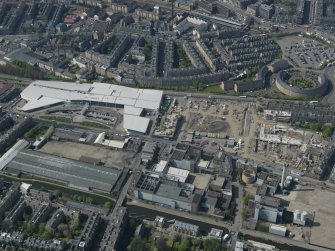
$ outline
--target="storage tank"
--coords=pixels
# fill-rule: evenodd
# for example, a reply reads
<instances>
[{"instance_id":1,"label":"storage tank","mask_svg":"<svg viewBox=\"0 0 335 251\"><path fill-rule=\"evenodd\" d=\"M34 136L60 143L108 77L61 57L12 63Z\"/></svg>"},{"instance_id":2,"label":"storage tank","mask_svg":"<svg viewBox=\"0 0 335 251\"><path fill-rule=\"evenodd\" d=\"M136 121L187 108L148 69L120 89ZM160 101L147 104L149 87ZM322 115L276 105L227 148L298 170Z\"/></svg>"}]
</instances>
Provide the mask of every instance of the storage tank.
<instances>
[{"instance_id":1,"label":"storage tank","mask_svg":"<svg viewBox=\"0 0 335 251\"><path fill-rule=\"evenodd\" d=\"M285 182L287 187L290 187L292 183L293 179L293 177L291 176L287 176Z\"/></svg>"},{"instance_id":2,"label":"storage tank","mask_svg":"<svg viewBox=\"0 0 335 251\"><path fill-rule=\"evenodd\" d=\"M294 219L299 219L300 221L301 215L299 210L295 210L294 213Z\"/></svg>"},{"instance_id":3,"label":"storage tank","mask_svg":"<svg viewBox=\"0 0 335 251\"><path fill-rule=\"evenodd\" d=\"M305 222L308 216L308 213L305 211L304 210L301 214L301 221Z\"/></svg>"}]
</instances>

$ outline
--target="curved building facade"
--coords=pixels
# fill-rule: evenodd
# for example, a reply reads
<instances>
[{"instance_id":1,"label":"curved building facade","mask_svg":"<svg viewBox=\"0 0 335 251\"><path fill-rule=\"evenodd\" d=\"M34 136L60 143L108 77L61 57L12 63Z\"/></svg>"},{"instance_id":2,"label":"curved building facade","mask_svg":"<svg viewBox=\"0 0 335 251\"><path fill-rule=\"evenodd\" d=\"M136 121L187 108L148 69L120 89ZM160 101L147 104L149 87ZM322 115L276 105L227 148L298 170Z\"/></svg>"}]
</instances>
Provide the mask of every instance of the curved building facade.
<instances>
[{"instance_id":1,"label":"curved building facade","mask_svg":"<svg viewBox=\"0 0 335 251\"><path fill-rule=\"evenodd\" d=\"M318 78L319 85L313 88L301 88L293 86L291 86L284 81L283 79L285 71L279 71L279 72L276 78L276 86L280 92L281 91L284 94L292 97L305 98L319 97L324 95L327 93L329 85L329 81L323 72Z\"/></svg>"}]
</instances>

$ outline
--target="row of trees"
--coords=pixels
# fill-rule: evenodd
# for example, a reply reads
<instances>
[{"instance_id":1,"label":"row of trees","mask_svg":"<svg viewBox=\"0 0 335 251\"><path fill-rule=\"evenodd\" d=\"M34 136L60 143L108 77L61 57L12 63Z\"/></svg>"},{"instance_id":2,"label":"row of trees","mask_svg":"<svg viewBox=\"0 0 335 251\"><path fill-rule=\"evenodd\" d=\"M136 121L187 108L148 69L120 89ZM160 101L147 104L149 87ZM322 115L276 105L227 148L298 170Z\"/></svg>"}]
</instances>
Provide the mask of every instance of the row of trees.
<instances>
[{"instance_id":1,"label":"row of trees","mask_svg":"<svg viewBox=\"0 0 335 251\"><path fill-rule=\"evenodd\" d=\"M29 65L26 63L20 61L16 61L21 63L13 64L0 65L0 73L21 77L35 79L45 79L46 77L46 73L42 72L39 68Z\"/></svg>"},{"instance_id":2,"label":"row of trees","mask_svg":"<svg viewBox=\"0 0 335 251\"><path fill-rule=\"evenodd\" d=\"M83 202L89 204L94 204L96 203L92 197L84 195L72 194L68 196L73 200L79 202ZM54 190L56 191L53 191L52 195L54 198L58 198L63 197L63 193L59 190Z\"/></svg>"},{"instance_id":3,"label":"row of trees","mask_svg":"<svg viewBox=\"0 0 335 251\"><path fill-rule=\"evenodd\" d=\"M134 237L129 246L128 247L128 251L187 251L197 250L214 251L227 251L228 249L223 248L219 240L217 239L207 239L205 240L193 238L182 238L178 235L174 240L168 239L170 238L161 237L154 241L150 240L146 238L141 239L140 237Z\"/></svg>"}]
</instances>

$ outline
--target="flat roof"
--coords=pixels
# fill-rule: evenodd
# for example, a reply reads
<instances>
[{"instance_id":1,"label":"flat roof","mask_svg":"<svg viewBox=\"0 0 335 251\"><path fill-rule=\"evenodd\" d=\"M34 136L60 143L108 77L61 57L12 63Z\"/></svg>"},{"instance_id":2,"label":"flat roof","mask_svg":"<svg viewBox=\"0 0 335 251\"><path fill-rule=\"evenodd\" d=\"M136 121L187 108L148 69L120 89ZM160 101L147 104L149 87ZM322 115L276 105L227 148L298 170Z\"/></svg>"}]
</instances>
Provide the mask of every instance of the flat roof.
<instances>
[{"instance_id":1,"label":"flat roof","mask_svg":"<svg viewBox=\"0 0 335 251\"><path fill-rule=\"evenodd\" d=\"M183 196L181 196L182 192L183 189L181 187L173 186L168 184L164 184L160 183L158 188L155 194L155 195L160 196L164 198L168 198L177 201L181 201L189 203L191 203L193 199L193 194L189 194L191 195L189 197Z\"/></svg>"},{"instance_id":2,"label":"flat roof","mask_svg":"<svg viewBox=\"0 0 335 251\"><path fill-rule=\"evenodd\" d=\"M161 161L155 165L153 170L156 172L163 172L168 163L168 161L163 160L159 160Z\"/></svg>"},{"instance_id":3,"label":"flat roof","mask_svg":"<svg viewBox=\"0 0 335 251\"><path fill-rule=\"evenodd\" d=\"M128 106L124 106L124 114L133 115L140 116L143 111L143 109L141 108L130 106L126 105Z\"/></svg>"},{"instance_id":4,"label":"flat roof","mask_svg":"<svg viewBox=\"0 0 335 251\"><path fill-rule=\"evenodd\" d=\"M22 172L45 177L51 179L67 182L71 186L88 189L89 188L98 189L103 191L110 192L121 175L121 171L114 169L85 163L78 161L52 155L36 151L28 150L21 150L18 154L6 167L8 168L17 170Z\"/></svg>"},{"instance_id":5,"label":"flat roof","mask_svg":"<svg viewBox=\"0 0 335 251\"><path fill-rule=\"evenodd\" d=\"M92 84L80 84L68 82L54 81L48 81L36 80L29 85L21 94L22 98L29 102L21 108L23 111L27 111L40 108L49 104L47 103L56 101L60 102L81 101L88 102L93 101L111 104L132 106L136 108L141 108L155 110L159 108L163 93L162 91L154 90L145 90L121 86L96 82Z\"/></svg>"},{"instance_id":6,"label":"flat roof","mask_svg":"<svg viewBox=\"0 0 335 251\"><path fill-rule=\"evenodd\" d=\"M175 181L179 181L184 183L186 180L190 172L190 171L173 167L170 167L168 171L167 176L168 178Z\"/></svg>"},{"instance_id":7,"label":"flat roof","mask_svg":"<svg viewBox=\"0 0 335 251\"><path fill-rule=\"evenodd\" d=\"M21 93L21 97L28 102L21 108L22 111L29 112L38 109L44 108L52 105L56 105L68 102L94 102L98 104L108 105L112 107L117 105L124 107L125 121L125 129L143 132L145 132L150 119L139 117L143 110L143 109L154 110L158 110L160 106L163 95L163 92L158 90L147 90L133 88L110 84L95 82L92 84L81 84L68 82L54 81L46 81L38 80L33 82L25 89ZM126 115L132 116L134 117L126 117Z\"/></svg>"},{"instance_id":8,"label":"flat roof","mask_svg":"<svg viewBox=\"0 0 335 251\"><path fill-rule=\"evenodd\" d=\"M149 125L150 119L133 115L124 115L123 123L123 127L127 130L134 131L142 133L146 133Z\"/></svg>"}]
</instances>

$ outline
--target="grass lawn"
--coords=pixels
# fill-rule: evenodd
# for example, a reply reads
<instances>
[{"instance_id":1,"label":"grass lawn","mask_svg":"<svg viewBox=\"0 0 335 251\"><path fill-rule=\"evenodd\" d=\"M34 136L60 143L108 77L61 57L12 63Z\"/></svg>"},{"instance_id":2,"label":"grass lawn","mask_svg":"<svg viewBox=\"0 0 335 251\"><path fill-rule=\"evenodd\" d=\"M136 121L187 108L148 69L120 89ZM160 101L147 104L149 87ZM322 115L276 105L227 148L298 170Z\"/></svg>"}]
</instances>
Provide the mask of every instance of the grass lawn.
<instances>
[{"instance_id":1,"label":"grass lawn","mask_svg":"<svg viewBox=\"0 0 335 251\"><path fill-rule=\"evenodd\" d=\"M178 58L179 60L178 64L179 68L188 68L192 66L192 64L190 60L183 49L182 48L178 48L177 51Z\"/></svg>"},{"instance_id":2,"label":"grass lawn","mask_svg":"<svg viewBox=\"0 0 335 251\"><path fill-rule=\"evenodd\" d=\"M80 125L88 127L103 129L111 129L107 126L96 122L87 121L83 121L85 122L80 123Z\"/></svg>"},{"instance_id":3,"label":"grass lawn","mask_svg":"<svg viewBox=\"0 0 335 251\"><path fill-rule=\"evenodd\" d=\"M259 222L258 222L256 226L256 230L261 232L268 233L269 231L269 227Z\"/></svg>"},{"instance_id":4,"label":"grass lawn","mask_svg":"<svg viewBox=\"0 0 335 251\"><path fill-rule=\"evenodd\" d=\"M291 86L295 86L301 88L310 88L314 87L313 83L305 79L300 77L297 77L288 82L293 85Z\"/></svg>"},{"instance_id":5,"label":"grass lawn","mask_svg":"<svg viewBox=\"0 0 335 251\"><path fill-rule=\"evenodd\" d=\"M37 139L45 135L48 130L51 127L47 125L38 125L34 127L24 135L27 137L33 139Z\"/></svg>"},{"instance_id":6,"label":"grass lawn","mask_svg":"<svg viewBox=\"0 0 335 251\"><path fill-rule=\"evenodd\" d=\"M200 92L208 93L219 94L223 94L224 92L220 85L212 85L214 86L209 86L207 87L203 90Z\"/></svg>"},{"instance_id":7,"label":"grass lawn","mask_svg":"<svg viewBox=\"0 0 335 251\"><path fill-rule=\"evenodd\" d=\"M50 120L63 123L72 123L72 119L67 117L57 116L43 115L45 116L40 116L41 119Z\"/></svg>"}]
</instances>

